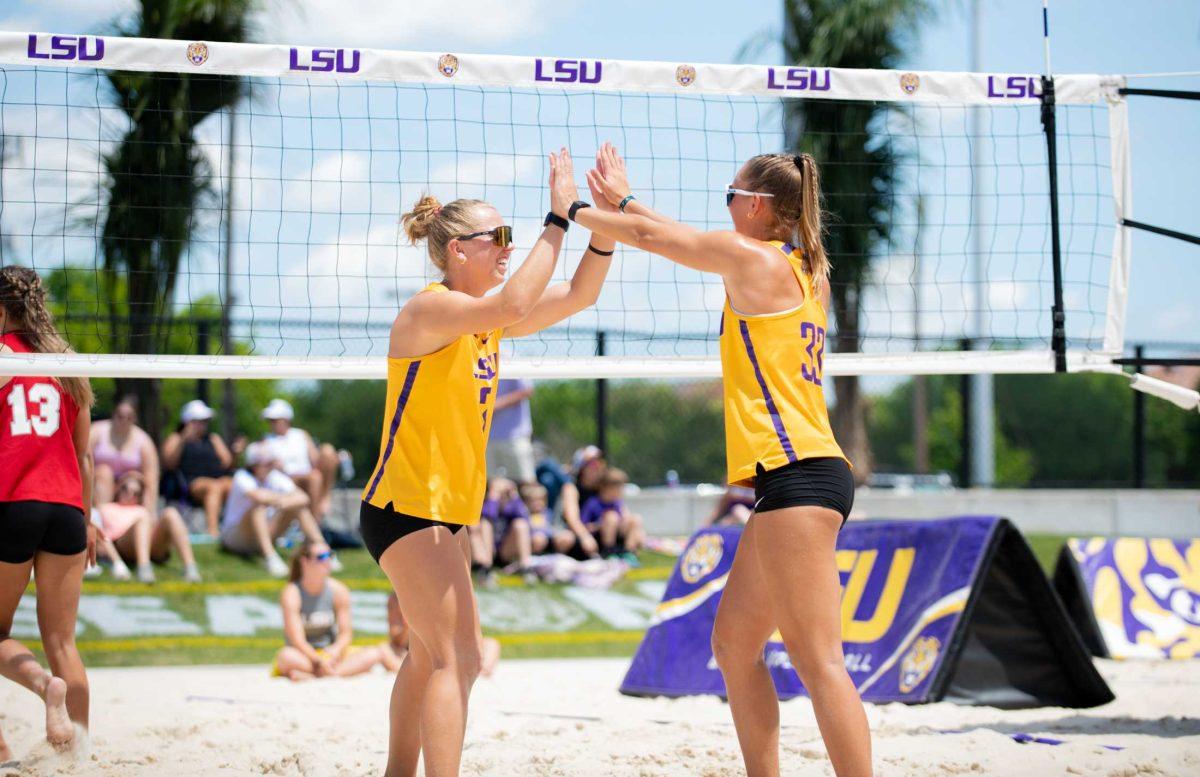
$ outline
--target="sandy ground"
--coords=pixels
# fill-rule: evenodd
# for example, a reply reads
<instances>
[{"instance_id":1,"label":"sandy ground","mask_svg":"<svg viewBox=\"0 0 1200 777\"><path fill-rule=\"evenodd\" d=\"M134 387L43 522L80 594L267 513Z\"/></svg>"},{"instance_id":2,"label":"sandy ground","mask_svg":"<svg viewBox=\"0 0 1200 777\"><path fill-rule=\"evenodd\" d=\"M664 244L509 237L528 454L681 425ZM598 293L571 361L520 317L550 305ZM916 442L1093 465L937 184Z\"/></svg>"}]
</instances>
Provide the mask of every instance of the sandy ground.
<instances>
[{"instance_id":1,"label":"sandy ground","mask_svg":"<svg viewBox=\"0 0 1200 777\"><path fill-rule=\"evenodd\" d=\"M387 701L392 680L383 674L297 685L270 679L260 667L178 667L92 670L93 728L89 754L50 755L42 743L40 701L10 683L0 680L0 723L21 764L0 768L0 776L60 774L99 775L359 775L380 773L385 759ZM1167 663L1099 662L1119 700L1093 710L1044 709L1013 712L939 704L916 707L893 705L868 707L879 775L999 774L1008 775L1200 775L1200 664L1185 662ZM493 678L480 681L475 690L462 772L474 775L739 775L742 767L727 706L711 697L674 700L626 698L616 691L627 664L623 660L504 661ZM784 774L831 775L808 700L800 699L782 704ZM1066 741L1060 746L1015 743L1010 734L1026 732Z\"/></svg>"}]
</instances>

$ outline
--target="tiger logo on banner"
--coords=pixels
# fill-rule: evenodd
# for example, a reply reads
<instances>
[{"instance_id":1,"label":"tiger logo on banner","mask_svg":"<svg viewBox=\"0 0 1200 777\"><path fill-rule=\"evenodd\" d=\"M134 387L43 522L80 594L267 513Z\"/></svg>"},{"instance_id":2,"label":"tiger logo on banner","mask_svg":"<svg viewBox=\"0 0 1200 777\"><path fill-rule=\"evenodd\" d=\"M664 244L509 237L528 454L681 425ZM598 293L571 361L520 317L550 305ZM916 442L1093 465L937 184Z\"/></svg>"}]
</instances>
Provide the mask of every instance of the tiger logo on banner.
<instances>
[{"instance_id":1,"label":"tiger logo on banner","mask_svg":"<svg viewBox=\"0 0 1200 777\"><path fill-rule=\"evenodd\" d=\"M899 687L903 693L910 693L927 677L936 665L942 643L935 637L922 637L916 641L902 660Z\"/></svg>"},{"instance_id":2,"label":"tiger logo on banner","mask_svg":"<svg viewBox=\"0 0 1200 777\"><path fill-rule=\"evenodd\" d=\"M680 574L687 583L695 583L711 573L719 564L723 554L724 545L723 538L720 534L704 534L697 537L689 547L680 561Z\"/></svg>"},{"instance_id":3,"label":"tiger logo on banner","mask_svg":"<svg viewBox=\"0 0 1200 777\"><path fill-rule=\"evenodd\" d=\"M1068 546L1088 587L1096 622L1107 649L1114 658L1151 657L1179 659L1200 657L1200 540L1181 541L1165 539L1117 538L1070 539Z\"/></svg>"}]
</instances>

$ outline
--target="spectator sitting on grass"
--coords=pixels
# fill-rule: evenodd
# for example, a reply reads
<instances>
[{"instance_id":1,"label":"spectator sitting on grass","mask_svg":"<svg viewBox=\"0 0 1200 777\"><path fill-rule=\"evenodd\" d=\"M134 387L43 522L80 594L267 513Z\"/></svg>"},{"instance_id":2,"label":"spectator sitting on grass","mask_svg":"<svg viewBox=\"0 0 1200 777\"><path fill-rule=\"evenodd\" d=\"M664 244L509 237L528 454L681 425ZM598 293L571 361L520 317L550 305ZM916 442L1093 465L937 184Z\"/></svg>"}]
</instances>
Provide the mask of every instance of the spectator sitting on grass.
<instances>
[{"instance_id":1,"label":"spectator sitting on grass","mask_svg":"<svg viewBox=\"0 0 1200 777\"><path fill-rule=\"evenodd\" d=\"M385 654L384 665L390 671L397 671L410 652L411 644L411 631L401 610L396 594L393 592L388 595L387 611L389 640L381 647ZM491 637L483 637L481 647L480 676L490 677L494 671L500 658L501 648L499 641Z\"/></svg>"},{"instance_id":2,"label":"spectator sitting on grass","mask_svg":"<svg viewBox=\"0 0 1200 777\"><path fill-rule=\"evenodd\" d=\"M527 509L532 554L538 555L550 552L568 554L572 552L578 543L578 537L570 530L554 527L553 516L548 507L548 496L546 487L536 484L526 484L519 489L522 500Z\"/></svg>"},{"instance_id":3,"label":"spectator sitting on grass","mask_svg":"<svg viewBox=\"0 0 1200 777\"><path fill-rule=\"evenodd\" d=\"M543 467L539 479L544 487L550 481L559 487L558 498L564 522L576 539L571 553L579 559L598 557L600 549L595 537L581 521L581 506L596 494L604 475L607 465L599 448L589 445L576 452L573 458L574 466L572 476L569 480L557 480L553 477L556 473L551 468Z\"/></svg>"},{"instance_id":4,"label":"spectator sitting on grass","mask_svg":"<svg viewBox=\"0 0 1200 777\"><path fill-rule=\"evenodd\" d=\"M245 467L235 473L221 526L220 539L222 548L236 554L248 556L262 555L271 576L279 578L288 576L289 569L276 552L274 542L295 522L309 541L324 544L319 528L309 508L309 497L297 488L291 479L278 469L269 449L260 442L246 447ZM339 571L340 567L334 558L333 570Z\"/></svg>"},{"instance_id":5,"label":"spectator sitting on grass","mask_svg":"<svg viewBox=\"0 0 1200 777\"><path fill-rule=\"evenodd\" d=\"M309 433L292 425L294 414L292 406L285 400L278 398L271 400L261 416L270 423L270 431L263 440L279 464L281 470L295 482L297 486L309 496L311 509L318 522L322 521L330 510L332 490L335 484L339 461L337 452L332 445L325 443L318 447Z\"/></svg>"},{"instance_id":6,"label":"spectator sitting on grass","mask_svg":"<svg viewBox=\"0 0 1200 777\"><path fill-rule=\"evenodd\" d=\"M584 504L581 513L581 521L599 541L602 555L608 556L620 553L627 561L636 562L636 551L640 549L644 540L641 517L630 512L624 502L624 490L629 480L624 472L615 468L608 468L604 475L597 493Z\"/></svg>"},{"instance_id":7,"label":"spectator sitting on grass","mask_svg":"<svg viewBox=\"0 0 1200 777\"><path fill-rule=\"evenodd\" d=\"M741 486L730 485L716 504L712 513L705 520L703 526L716 526L723 525L730 526L745 525L753 513L755 502L755 494L754 489Z\"/></svg>"},{"instance_id":8,"label":"spectator sitting on grass","mask_svg":"<svg viewBox=\"0 0 1200 777\"><path fill-rule=\"evenodd\" d=\"M184 566L183 578L186 582L197 583L201 581L186 528L181 515L174 507L167 506L157 520L144 504L144 488L140 473L135 470L127 472L117 483L115 501L101 504L98 510L106 539L101 542L100 549L112 561L114 575L119 579L128 579L129 573L126 562L135 561L138 581L148 584L155 583L155 575L151 562L162 564L169 558L171 545L176 546Z\"/></svg>"},{"instance_id":9,"label":"spectator sitting on grass","mask_svg":"<svg viewBox=\"0 0 1200 777\"><path fill-rule=\"evenodd\" d=\"M162 466L183 481L179 485L179 493L166 493L167 498L185 500L204 508L207 530L213 536L218 536L218 524L223 506L232 486L230 470L234 463L234 455L221 437L209 428L214 411L198 398L185 404L181 411L181 423L178 429L167 438L162 447Z\"/></svg>"},{"instance_id":10,"label":"spectator sitting on grass","mask_svg":"<svg viewBox=\"0 0 1200 777\"><path fill-rule=\"evenodd\" d=\"M365 673L377 664L386 663L388 657L381 647L353 646L350 591L345 585L331 577L332 551L322 540L305 540L293 556L288 571L289 581L280 596L286 644L277 654L272 667L272 676L282 676L294 681L325 677L346 677Z\"/></svg>"},{"instance_id":11,"label":"spectator sitting on grass","mask_svg":"<svg viewBox=\"0 0 1200 777\"><path fill-rule=\"evenodd\" d=\"M159 456L153 439L137 425L136 399L131 395L119 400L113 410L111 418L94 423L91 428L89 446L94 462L93 505L100 505L116 501L116 483L127 473L140 472L144 491L143 504L151 513L157 510L160 475Z\"/></svg>"}]
</instances>

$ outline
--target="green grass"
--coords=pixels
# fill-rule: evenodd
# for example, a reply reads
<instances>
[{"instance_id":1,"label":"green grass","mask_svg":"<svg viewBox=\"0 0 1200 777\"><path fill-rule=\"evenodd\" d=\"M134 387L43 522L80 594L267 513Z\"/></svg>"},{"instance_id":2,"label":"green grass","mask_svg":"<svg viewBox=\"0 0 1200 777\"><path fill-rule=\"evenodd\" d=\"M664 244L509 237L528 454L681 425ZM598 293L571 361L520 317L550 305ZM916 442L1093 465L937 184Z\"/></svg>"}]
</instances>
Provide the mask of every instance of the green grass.
<instances>
[{"instance_id":1,"label":"green grass","mask_svg":"<svg viewBox=\"0 0 1200 777\"><path fill-rule=\"evenodd\" d=\"M153 586L113 581L108 572L98 579L84 581L84 595L150 596L162 598L167 607L189 622L206 625L208 618L205 594L253 595L274 603L284 583L267 576L261 561L242 558L221 552L215 544L196 545L196 557L205 581L200 590L181 582L182 568L176 556L156 570L159 584ZM87 666L185 665L224 663L268 664L283 639L279 631L261 630L251 637L239 638L205 636L193 638L168 637L113 639L89 624L79 636L80 649ZM532 658L597 656L630 657L636 649L641 635L635 631L615 631L608 623L590 614L568 632L490 634L501 640L505 658ZM389 584L366 550L342 550L338 554L346 569L337 576L356 591L388 591ZM640 556L641 566L611 590L636 596L639 582L667 579L676 560L668 555L646 552ZM1053 535L1030 535L1026 538L1043 568L1050 573L1064 537ZM571 606L560 586L542 585L536 589L551 600ZM499 598L525 588L519 578L500 578ZM355 641L366 643L379 642L383 636L358 634Z\"/></svg>"}]
</instances>

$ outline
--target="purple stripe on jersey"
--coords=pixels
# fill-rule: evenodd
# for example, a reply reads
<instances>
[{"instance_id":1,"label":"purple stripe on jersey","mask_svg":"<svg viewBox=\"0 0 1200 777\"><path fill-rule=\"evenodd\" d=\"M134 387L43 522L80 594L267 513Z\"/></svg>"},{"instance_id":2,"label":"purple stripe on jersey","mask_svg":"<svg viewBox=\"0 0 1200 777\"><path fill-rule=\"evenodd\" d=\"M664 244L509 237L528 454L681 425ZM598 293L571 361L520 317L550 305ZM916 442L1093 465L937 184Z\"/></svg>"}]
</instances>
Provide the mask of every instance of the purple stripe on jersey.
<instances>
[{"instance_id":1,"label":"purple stripe on jersey","mask_svg":"<svg viewBox=\"0 0 1200 777\"><path fill-rule=\"evenodd\" d=\"M722 309L719 324L719 330L718 335L723 337L725 319L724 312Z\"/></svg>"},{"instance_id":2,"label":"purple stripe on jersey","mask_svg":"<svg viewBox=\"0 0 1200 777\"><path fill-rule=\"evenodd\" d=\"M784 243L780 248L786 255L790 256L790 254L794 252L795 248L791 243Z\"/></svg>"},{"instance_id":3,"label":"purple stripe on jersey","mask_svg":"<svg viewBox=\"0 0 1200 777\"><path fill-rule=\"evenodd\" d=\"M402 389L398 398L390 427L388 441L378 469L364 500L369 502L373 497L385 470L386 464L393 450L395 437L397 433L405 407L410 396L417 372L421 361L415 361L410 364Z\"/></svg>"},{"instance_id":4,"label":"purple stripe on jersey","mask_svg":"<svg viewBox=\"0 0 1200 777\"><path fill-rule=\"evenodd\" d=\"M790 462L795 462L797 459L777 408L759 366L746 321L743 320L739 322L741 335L763 396L775 430L784 452Z\"/></svg>"}]
</instances>

